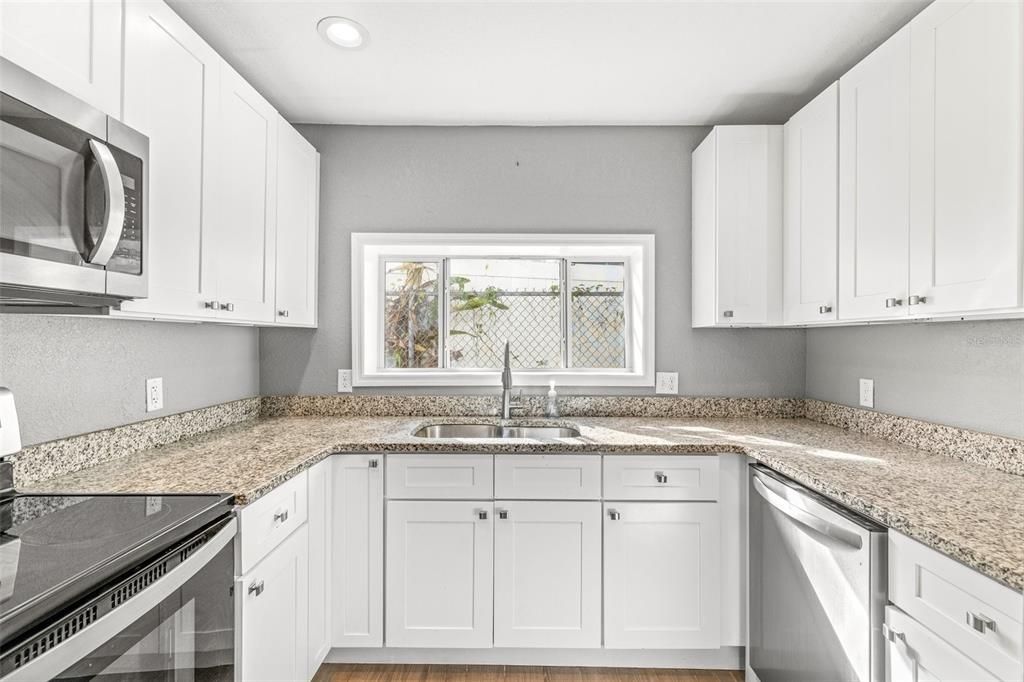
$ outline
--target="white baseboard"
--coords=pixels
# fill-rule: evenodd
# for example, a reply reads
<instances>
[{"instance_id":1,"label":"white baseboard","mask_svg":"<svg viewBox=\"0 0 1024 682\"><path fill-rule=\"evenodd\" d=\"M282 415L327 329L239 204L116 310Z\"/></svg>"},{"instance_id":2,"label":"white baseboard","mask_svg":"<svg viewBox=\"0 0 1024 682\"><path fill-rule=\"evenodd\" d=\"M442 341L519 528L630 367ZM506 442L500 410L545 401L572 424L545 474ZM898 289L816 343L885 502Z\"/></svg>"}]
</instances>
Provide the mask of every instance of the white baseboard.
<instances>
[{"instance_id":1,"label":"white baseboard","mask_svg":"<svg viewBox=\"0 0 1024 682\"><path fill-rule=\"evenodd\" d=\"M325 663L514 665L552 666L613 667L715 669L744 670L744 647L723 647L711 650L625 650L603 649L528 649L506 648L467 649L393 648L333 648L325 658Z\"/></svg>"}]
</instances>

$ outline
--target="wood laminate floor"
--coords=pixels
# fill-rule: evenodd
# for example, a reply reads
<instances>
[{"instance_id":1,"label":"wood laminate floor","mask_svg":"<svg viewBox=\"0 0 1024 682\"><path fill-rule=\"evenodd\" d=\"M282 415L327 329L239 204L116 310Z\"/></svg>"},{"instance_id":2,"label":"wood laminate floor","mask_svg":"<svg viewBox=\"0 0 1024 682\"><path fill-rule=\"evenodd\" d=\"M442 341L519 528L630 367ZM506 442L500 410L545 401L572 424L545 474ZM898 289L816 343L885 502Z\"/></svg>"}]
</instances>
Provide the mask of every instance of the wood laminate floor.
<instances>
[{"instance_id":1,"label":"wood laminate floor","mask_svg":"<svg viewBox=\"0 0 1024 682\"><path fill-rule=\"evenodd\" d=\"M602 668L571 667L432 665L323 664L314 678L314 682L744 682L743 671L672 669Z\"/></svg>"}]
</instances>

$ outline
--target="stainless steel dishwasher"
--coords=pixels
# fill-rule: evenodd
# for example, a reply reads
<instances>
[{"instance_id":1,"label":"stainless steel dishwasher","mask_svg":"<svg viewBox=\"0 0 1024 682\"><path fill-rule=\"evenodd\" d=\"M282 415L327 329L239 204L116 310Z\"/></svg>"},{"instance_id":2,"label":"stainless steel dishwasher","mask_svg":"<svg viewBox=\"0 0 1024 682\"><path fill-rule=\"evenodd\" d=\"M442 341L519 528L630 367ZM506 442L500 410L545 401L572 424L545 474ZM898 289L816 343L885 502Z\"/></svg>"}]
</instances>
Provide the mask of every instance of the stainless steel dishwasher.
<instances>
[{"instance_id":1,"label":"stainless steel dishwasher","mask_svg":"<svg viewBox=\"0 0 1024 682\"><path fill-rule=\"evenodd\" d=\"M749 665L761 682L881 682L884 678L884 650L882 628L886 598L886 529L764 466L756 463L750 466L749 589L750 600Z\"/></svg>"}]
</instances>

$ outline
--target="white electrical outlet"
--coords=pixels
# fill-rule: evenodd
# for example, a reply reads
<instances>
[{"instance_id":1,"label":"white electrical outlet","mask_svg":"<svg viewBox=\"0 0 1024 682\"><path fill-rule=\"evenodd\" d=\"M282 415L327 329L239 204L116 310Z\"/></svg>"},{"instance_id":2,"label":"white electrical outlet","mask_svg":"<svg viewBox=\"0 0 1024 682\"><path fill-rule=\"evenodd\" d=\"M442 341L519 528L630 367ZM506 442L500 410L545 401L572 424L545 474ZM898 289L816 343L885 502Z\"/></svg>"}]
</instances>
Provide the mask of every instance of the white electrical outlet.
<instances>
[{"instance_id":1,"label":"white electrical outlet","mask_svg":"<svg viewBox=\"0 0 1024 682\"><path fill-rule=\"evenodd\" d=\"M150 412L163 409L163 386L161 377L151 378L146 380L146 411Z\"/></svg>"},{"instance_id":2,"label":"white electrical outlet","mask_svg":"<svg viewBox=\"0 0 1024 682\"><path fill-rule=\"evenodd\" d=\"M655 389L657 394L678 394L678 372L656 372L656 384Z\"/></svg>"},{"instance_id":3,"label":"white electrical outlet","mask_svg":"<svg viewBox=\"0 0 1024 682\"><path fill-rule=\"evenodd\" d=\"M859 381L859 403L861 407L874 408L874 396L873 379L860 378Z\"/></svg>"},{"instance_id":4,"label":"white electrical outlet","mask_svg":"<svg viewBox=\"0 0 1024 682\"><path fill-rule=\"evenodd\" d=\"M337 389L339 393L351 393L353 390L352 375L352 370L346 369L339 369L338 372Z\"/></svg>"}]
</instances>

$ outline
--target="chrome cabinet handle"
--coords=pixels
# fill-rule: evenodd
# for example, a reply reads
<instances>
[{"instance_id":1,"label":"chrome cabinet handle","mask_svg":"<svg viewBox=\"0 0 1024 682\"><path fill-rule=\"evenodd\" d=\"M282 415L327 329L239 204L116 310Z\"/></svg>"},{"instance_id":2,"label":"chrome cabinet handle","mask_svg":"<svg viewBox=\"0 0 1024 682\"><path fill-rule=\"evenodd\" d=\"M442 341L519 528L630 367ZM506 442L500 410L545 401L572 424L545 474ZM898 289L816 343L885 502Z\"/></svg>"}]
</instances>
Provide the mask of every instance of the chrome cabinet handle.
<instances>
[{"instance_id":1,"label":"chrome cabinet handle","mask_svg":"<svg viewBox=\"0 0 1024 682\"><path fill-rule=\"evenodd\" d=\"M726 318L731 318L735 315L733 310L727 310L723 311L722 316Z\"/></svg>"},{"instance_id":2,"label":"chrome cabinet handle","mask_svg":"<svg viewBox=\"0 0 1024 682\"><path fill-rule=\"evenodd\" d=\"M832 312L832 306L828 305L822 305L821 307L820 305L818 310L819 314L827 314Z\"/></svg>"},{"instance_id":3,"label":"chrome cabinet handle","mask_svg":"<svg viewBox=\"0 0 1024 682\"><path fill-rule=\"evenodd\" d=\"M976 631L983 634L987 631L996 631L996 623L990 618L980 613L975 613L968 611L966 614L966 621L969 626Z\"/></svg>"},{"instance_id":4,"label":"chrome cabinet handle","mask_svg":"<svg viewBox=\"0 0 1024 682\"><path fill-rule=\"evenodd\" d=\"M908 302L907 300L908 305L917 305L926 303L927 298L924 296L919 296L913 295L908 297Z\"/></svg>"},{"instance_id":5,"label":"chrome cabinet handle","mask_svg":"<svg viewBox=\"0 0 1024 682\"><path fill-rule=\"evenodd\" d=\"M289 317L289 311L285 309L278 311L278 316L285 318Z\"/></svg>"},{"instance_id":6,"label":"chrome cabinet handle","mask_svg":"<svg viewBox=\"0 0 1024 682\"><path fill-rule=\"evenodd\" d=\"M248 594L257 597L263 593L264 589L264 580L258 580L260 581L251 583L248 587Z\"/></svg>"},{"instance_id":7,"label":"chrome cabinet handle","mask_svg":"<svg viewBox=\"0 0 1024 682\"><path fill-rule=\"evenodd\" d=\"M282 510L274 513L273 520L277 522L283 523L288 520L289 514L287 510Z\"/></svg>"},{"instance_id":8,"label":"chrome cabinet handle","mask_svg":"<svg viewBox=\"0 0 1024 682\"><path fill-rule=\"evenodd\" d=\"M372 459L368 461L368 467L374 469L379 467L379 461L376 459Z\"/></svg>"},{"instance_id":9,"label":"chrome cabinet handle","mask_svg":"<svg viewBox=\"0 0 1024 682\"><path fill-rule=\"evenodd\" d=\"M667 483L668 479L667 475L662 472L659 471L655 472L656 483Z\"/></svg>"},{"instance_id":10,"label":"chrome cabinet handle","mask_svg":"<svg viewBox=\"0 0 1024 682\"><path fill-rule=\"evenodd\" d=\"M100 170L105 193L105 203L102 229L86 259L87 262L101 266L106 266L113 255L123 230L125 215L125 196L119 168L109 148L103 143L90 139L89 146Z\"/></svg>"},{"instance_id":11,"label":"chrome cabinet handle","mask_svg":"<svg viewBox=\"0 0 1024 682\"><path fill-rule=\"evenodd\" d=\"M502 510L498 510L498 518L502 520L506 520L509 518L509 514L508 510L500 509Z\"/></svg>"},{"instance_id":12,"label":"chrome cabinet handle","mask_svg":"<svg viewBox=\"0 0 1024 682\"><path fill-rule=\"evenodd\" d=\"M885 301L885 307L888 308L898 307L903 305L903 300L898 298L887 298Z\"/></svg>"},{"instance_id":13,"label":"chrome cabinet handle","mask_svg":"<svg viewBox=\"0 0 1024 682\"><path fill-rule=\"evenodd\" d=\"M212 300L204 302L204 308L208 309L219 310L221 306L217 300Z\"/></svg>"},{"instance_id":14,"label":"chrome cabinet handle","mask_svg":"<svg viewBox=\"0 0 1024 682\"><path fill-rule=\"evenodd\" d=\"M610 520L615 521L619 520L621 518L621 514L617 510L609 509L608 512L608 516Z\"/></svg>"},{"instance_id":15,"label":"chrome cabinet handle","mask_svg":"<svg viewBox=\"0 0 1024 682\"><path fill-rule=\"evenodd\" d=\"M883 622L882 629L883 634L887 641L898 647L902 648L904 657L909 661L911 668L911 680L917 680L917 674L918 662L907 642L905 633L894 630L887 624Z\"/></svg>"},{"instance_id":16,"label":"chrome cabinet handle","mask_svg":"<svg viewBox=\"0 0 1024 682\"><path fill-rule=\"evenodd\" d=\"M488 518L488 514L486 510L478 510L478 518L481 520L485 520Z\"/></svg>"},{"instance_id":17,"label":"chrome cabinet handle","mask_svg":"<svg viewBox=\"0 0 1024 682\"><path fill-rule=\"evenodd\" d=\"M234 311L234 307L233 303L222 303L224 304L220 304L220 310L225 311L232 312Z\"/></svg>"}]
</instances>

